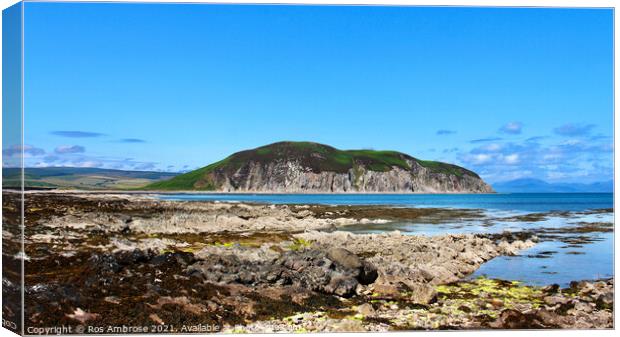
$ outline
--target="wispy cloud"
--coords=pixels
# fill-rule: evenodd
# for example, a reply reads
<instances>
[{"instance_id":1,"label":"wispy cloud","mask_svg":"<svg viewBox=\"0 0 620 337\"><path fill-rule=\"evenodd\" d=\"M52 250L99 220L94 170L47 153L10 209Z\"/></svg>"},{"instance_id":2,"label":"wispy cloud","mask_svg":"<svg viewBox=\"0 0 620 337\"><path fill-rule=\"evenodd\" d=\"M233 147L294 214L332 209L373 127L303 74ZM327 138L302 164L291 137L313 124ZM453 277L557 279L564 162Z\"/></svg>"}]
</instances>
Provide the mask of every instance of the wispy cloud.
<instances>
[{"instance_id":1,"label":"wispy cloud","mask_svg":"<svg viewBox=\"0 0 620 337\"><path fill-rule=\"evenodd\" d=\"M51 134L54 135L63 137L76 138L90 138L103 136L106 135L102 133L83 131L52 131Z\"/></svg>"},{"instance_id":2,"label":"wispy cloud","mask_svg":"<svg viewBox=\"0 0 620 337\"><path fill-rule=\"evenodd\" d=\"M60 154L65 154L84 153L86 149L82 146L76 145L68 146L70 145L61 145L63 146L58 146L54 151L55 153Z\"/></svg>"},{"instance_id":3,"label":"wispy cloud","mask_svg":"<svg viewBox=\"0 0 620 337\"><path fill-rule=\"evenodd\" d=\"M524 141L529 142L535 142L548 138L547 136L535 136L533 137L528 138Z\"/></svg>"},{"instance_id":4,"label":"wispy cloud","mask_svg":"<svg viewBox=\"0 0 620 337\"><path fill-rule=\"evenodd\" d=\"M57 167L61 166L72 167L90 167L116 169L127 170L156 170L158 163L156 162L146 162L134 160L126 158L119 158L100 156L92 156L80 153L65 153L63 154L50 155L39 158L34 158L27 163L26 166L31 167Z\"/></svg>"},{"instance_id":5,"label":"wispy cloud","mask_svg":"<svg viewBox=\"0 0 620 337\"><path fill-rule=\"evenodd\" d=\"M20 155L23 150L24 157L33 156L40 156L46 153L44 149L39 148L29 145L23 145L25 146L18 145L14 145L6 148L2 150L2 155L8 157L12 157Z\"/></svg>"},{"instance_id":6,"label":"wispy cloud","mask_svg":"<svg viewBox=\"0 0 620 337\"><path fill-rule=\"evenodd\" d=\"M455 147L451 148L445 149L441 152L446 153L451 153L458 152L459 150L459 148Z\"/></svg>"},{"instance_id":7,"label":"wispy cloud","mask_svg":"<svg viewBox=\"0 0 620 337\"><path fill-rule=\"evenodd\" d=\"M613 179L613 144L610 139L601 138L598 142L580 138L571 138L550 144L543 144L529 139L518 142L499 142L483 143L471 149L458 152L456 156L458 163L477 172L485 179L490 182L507 180L525 177L534 177L552 180L560 180L564 182L588 182Z\"/></svg>"},{"instance_id":8,"label":"wispy cloud","mask_svg":"<svg viewBox=\"0 0 620 337\"><path fill-rule=\"evenodd\" d=\"M514 121L506 124L502 126L499 130L499 132L507 134L521 134L523 126L524 125L520 122Z\"/></svg>"},{"instance_id":9,"label":"wispy cloud","mask_svg":"<svg viewBox=\"0 0 620 337\"><path fill-rule=\"evenodd\" d=\"M452 130L442 129L438 130L436 132L437 135L447 135L456 134L456 131Z\"/></svg>"},{"instance_id":10,"label":"wispy cloud","mask_svg":"<svg viewBox=\"0 0 620 337\"><path fill-rule=\"evenodd\" d=\"M143 164L135 165L133 168L136 170L154 170L156 167L154 163L141 163Z\"/></svg>"},{"instance_id":11,"label":"wispy cloud","mask_svg":"<svg viewBox=\"0 0 620 337\"><path fill-rule=\"evenodd\" d=\"M500 141L502 140L502 138L496 137L489 137L491 138L486 138L470 140L470 143L474 144L479 143L489 142Z\"/></svg>"},{"instance_id":12,"label":"wispy cloud","mask_svg":"<svg viewBox=\"0 0 620 337\"><path fill-rule=\"evenodd\" d=\"M134 138L124 138L120 140L120 141L124 143L145 143L146 141L142 139Z\"/></svg>"},{"instance_id":13,"label":"wispy cloud","mask_svg":"<svg viewBox=\"0 0 620 337\"><path fill-rule=\"evenodd\" d=\"M585 136L589 134L595 126L594 124L578 124L568 123L554 129L554 132L559 135L564 136L572 137Z\"/></svg>"},{"instance_id":14,"label":"wispy cloud","mask_svg":"<svg viewBox=\"0 0 620 337\"><path fill-rule=\"evenodd\" d=\"M593 135L588 138L591 141L596 141L601 140L610 139L613 137L600 134L596 134L598 135Z\"/></svg>"},{"instance_id":15,"label":"wispy cloud","mask_svg":"<svg viewBox=\"0 0 620 337\"><path fill-rule=\"evenodd\" d=\"M152 161L142 161L131 158L124 157L104 156L92 155L87 152L85 147L80 145L62 145L55 148L51 153L46 155L46 150L29 145L23 147L26 167L90 167L129 170L157 170L161 167L160 163ZM3 148L3 155L17 155L22 152L20 147Z\"/></svg>"}]
</instances>

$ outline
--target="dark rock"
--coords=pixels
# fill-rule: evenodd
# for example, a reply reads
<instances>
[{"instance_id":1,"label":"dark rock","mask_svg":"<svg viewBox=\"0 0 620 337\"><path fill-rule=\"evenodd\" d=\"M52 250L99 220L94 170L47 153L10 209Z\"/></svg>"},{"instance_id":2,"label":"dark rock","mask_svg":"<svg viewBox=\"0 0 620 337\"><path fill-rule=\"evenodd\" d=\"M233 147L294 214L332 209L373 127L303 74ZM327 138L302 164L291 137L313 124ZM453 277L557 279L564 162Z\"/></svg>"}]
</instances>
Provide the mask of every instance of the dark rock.
<instances>
[{"instance_id":1,"label":"dark rock","mask_svg":"<svg viewBox=\"0 0 620 337\"><path fill-rule=\"evenodd\" d=\"M462 311L466 313L471 313L472 311L473 310L469 307L465 305L462 305L458 307L458 310Z\"/></svg>"},{"instance_id":2,"label":"dark rock","mask_svg":"<svg viewBox=\"0 0 620 337\"><path fill-rule=\"evenodd\" d=\"M362 269L362 261L358 256L351 252L343 248L330 248L327 253L328 258L338 264L345 268L352 269Z\"/></svg>"},{"instance_id":3,"label":"dark rock","mask_svg":"<svg viewBox=\"0 0 620 337\"><path fill-rule=\"evenodd\" d=\"M535 312L536 317L541 320L543 324L547 327L552 328L564 327L566 325L566 321L565 317L556 313L556 312L544 309L540 309Z\"/></svg>"},{"instance_id":4,"label":"dark rock","mask_svg":"<svg viewBox=\"0 0 620 337\"><path fill-rule=\"evenodd\" d=\"M233 255L219 256L210 256L203 260L190 265L186 270L189 275L200 277L206 281L230 283L234 282L254 286L265 284L278 285L293 285L315 291L346 297L353 296L359 283L366 284L372 283L377 277L377 271L375 267L352 253L344 249L337 249L326 252L316 249L304 249L304 250L284 252L278 259L257 262L242 260Z\"/></svg>"},{"instance_id":5,"label":"dark rock","mask_svg":"<svg viewBox=\"0 0 620 337\"><path fill-rule=\"evenodd\" d=\"M331 293L343 297L352 297L355 293L355 289L358 285L358 281L354 278L341 275L343 276L337 276L333 277L327 285L322 288L327 293Z\"/></svg>"},{"instance_id":6,"label":"dark rock","mask_svg":"<svg viewBox=\"0 0 620 337\"><path fill-rule=\"evenodd\" d=\"M543 292L550 295L552 294L556 294L560 288L561 287L557 284L553 284L543 287L542 290Z\"/></svg>"},{"instance_id":7,"label":"dark rock","mask_svg":"<svg viewBox=\"0 0 620 337\"><path fill-rule=\"evenodd\" d=\"M358 277L358 280L361 284L366 285L370 284L374 282L375 282L378 277L378 272L376 267L372 264L366 261L362 261L362 268Z\"/></svg>"},{"instance_id":8,"label":"dark rock","mask_svg":"<svg viewBox=\"0 0 620 337\"><path fill-rule=\"evenodd\" d=\"M149 260L149 264L157 265L168 264L166 263L172 264L176 263L182 266L186 266L196 261L195 260L193 253L179 252L170 253L165 253L154 257Z\"/></svg>"},{"instance_id":9,"label":"dark rock","mask_svg":"<svg viewBox=\"0 0 620 337\"><path fill-rule=\"evenodd\" d=\"M360 283L366 285L373 283L377 279L378 275L376 267L370 263L362 259L353 253L343 248L332 248L328 250L327 255L330 260L346 269L357 270L358 272L357 278Z\"/></svg>"},{"instance_id":10,"label":"dark rock","mask_svg":"<svg viewBox=\"0 0 620 337\"><path fill-rule=\"evenodd\" d=\"M541 320L536 313L523 313L517 310L512 309L508 309L503 311L497 319L493 322L489 323L489 326L493 328L506 329L535 329L548 328Z\"/></svg>"},{"instance_id":11,"label":"dark rock","mask_svg":"<svg viewBox=\"0 0 620 337\"><path fill-rule=\"evenodd\" d=\"M582 281L571 281L569 285L570 288L573 289L579 289L584 287L587 283L588 282Z\"/></svg>"},{"instance_id":12,"label":"dark rock","mask_svg":"<svg viewBox=\"0 0 620 337\"><path fill-rule=\"evenodd\" d=\"M613 310L614 302L614 295L612 292L608 292L599 296L596 300L596 306L598 310Z\"/></svg>"}]
</instances>

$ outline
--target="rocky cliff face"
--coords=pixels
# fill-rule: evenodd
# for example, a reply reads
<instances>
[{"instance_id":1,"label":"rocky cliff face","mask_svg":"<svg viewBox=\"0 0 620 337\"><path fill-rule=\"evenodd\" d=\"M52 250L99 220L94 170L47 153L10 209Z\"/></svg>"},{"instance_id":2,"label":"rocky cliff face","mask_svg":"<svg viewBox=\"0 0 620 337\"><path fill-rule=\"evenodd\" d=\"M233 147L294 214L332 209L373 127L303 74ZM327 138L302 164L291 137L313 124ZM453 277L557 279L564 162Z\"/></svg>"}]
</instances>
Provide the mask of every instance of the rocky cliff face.
<instances>
[{"instance_id":1,"label":"rocky cliff face","mask_svg":"<svg viewBox=\"0 0 620 337\"><path fill-rule=\"evenodd\" d=\"M169 190L202 190L232 192L328 193L362 192L373 193L493 193L492 188L483 181L476 173L455 165L439 162L420 160L406 154L394 151L354 150L340 150L326 145L307 142L281 142L249 150L238 152L221 161L202 168L147 187L152 189Z\"/></svg>"},{"instance_id":2,"label":"rocky cliff face","mask_svg":"<svg viewBox=\"0 0 620 337\"><path fill-rule=\"evenodd\" d=\"M349 192L440 193L492 193L493 189L480 178L468 175L457 176L453 174L435 173L414 161L407 161L412 169L408 170L396 167L384 172L370 170L362 166L356 166L345 173L329 172L316 173L298 162L292 161L280 161L269 163L250 162L240 168L233 174L229 176L223 172L213 172L211 176L214 185L219 186L218 190L229 192L257 192L320 193Z\"/></svg>"}]
</instances>

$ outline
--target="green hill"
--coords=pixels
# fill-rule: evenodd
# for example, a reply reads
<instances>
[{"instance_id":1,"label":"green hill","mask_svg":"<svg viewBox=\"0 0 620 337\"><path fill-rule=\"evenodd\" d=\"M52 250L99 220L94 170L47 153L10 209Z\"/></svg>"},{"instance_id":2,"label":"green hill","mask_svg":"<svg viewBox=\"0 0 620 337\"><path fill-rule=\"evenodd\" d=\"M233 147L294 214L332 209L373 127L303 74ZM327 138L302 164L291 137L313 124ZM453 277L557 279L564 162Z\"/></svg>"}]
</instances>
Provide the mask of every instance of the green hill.
<instances>
[{"instance_id":1,"label":"green hill","mask_svg":"<svg viewBox=\"0 0 620 337\"><path fill-rule=\"evenodd\" d=\"M149 184L146 188L153 190L218 190L223 180L230 181L232 176L236 177L250 174L250 163L263 167L285 162L294 162L299 164L308 171L313 173L330 172L344 174L361 169L379 172L386 172L396 168L412 171L411 162L416 163L434 173L440 174L453 175L457 177L469 176L479 179L477 174L464 168L454 165L440 162L419 160L406 154L394 151L354 150L340 150L330 146L311 142L280 142L235 153L222 160L204 167L175 177L170 179Z\"/></svg>"},{"instance_id":2,"label":"green hill","mask_svg":"<svg viewBox=\"0 0 620 337\"><path fill-rule=\"evenodd\" d=\"M156 181L168 179L179 174L176 173L145 171L130 171L109 169L95 168L57 167L49 167L45 168L25 168L24 173L25 188L74 189L83 189L87 190L106 189L135 189ZM3 188L20 188L21 170L17 168L2 168L2 174Z\"/></svg>"}]
</instances>

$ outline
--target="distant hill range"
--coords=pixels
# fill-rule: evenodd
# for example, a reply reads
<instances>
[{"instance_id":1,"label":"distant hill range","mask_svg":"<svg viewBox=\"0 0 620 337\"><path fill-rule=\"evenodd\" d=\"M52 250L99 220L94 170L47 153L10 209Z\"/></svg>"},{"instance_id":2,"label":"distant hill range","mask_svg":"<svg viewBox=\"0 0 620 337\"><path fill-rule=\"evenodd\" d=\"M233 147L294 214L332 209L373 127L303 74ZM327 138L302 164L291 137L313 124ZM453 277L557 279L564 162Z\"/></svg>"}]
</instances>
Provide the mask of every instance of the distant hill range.
<instances>
[{"instance_id":1,"label":"distant hill range","mask_svg":"<svg viewBox=\"0 0 620 337\"><path fill-rule=\"evenodd\" d=\"M108 169L64 167L32 168L25 168L25 178L26 187L30 189L52 189L117 190L141 189L147 187L146 189L175 190L210 190L211 186L195 188L194 184L201 186L199 182L201 175L208 174L214 170L211 164L208 171L204 168L184 174L177 173L146 171L129 171ZM550 183L537 179L516 179L515 180L493 184L493 189L500 193L613 193L613 180L588 184ZM15 188L19 186L19 170L15 168L3 168L3 188ZM376 169L386 169L380 166L372 166ZM369 174L374 176L375 172L389 172L387 171L376 171ZM183 180L172 179L176 177ZM174 189L169 186L176 185ZM239 179L238 175L235 179Z\"/></svg>"},{"instance_id":2,"label":"distant hill range","mask_svg":"<svg viewBox=\"0 0 620 337\"><path fill-rule=\"evenodd\" d=\"M86 190L107 189L134 189L139 188L154 182L171 178L180 173L153 172L151 171L129 171L108 169L94 168L56 167L49 167L45 168L25 168L25 187L31 189L82 189ZM16 168L2 168L3 188L16 188L20 186L20 169Z\"/></svg>"},{"instance_id":3,"label":"distant hill range","mask_svg":"<svg viewBox=\"0 0 620 337\"><path fill-rule=\"evenodd\" d=\"M493 184L493 188L499 193L578 193L613 192L613 180L588 184L570 183L550 183L537 179L525 178L527 179L520 179Z\"/></svg>"},{"instance_id":4,"label":"distant hill range","mask_svg":"<svg viewBox=\"0 0 620 337\"><path fill-rule=\"evenodd\" d=\"M446 193L489 193L494 191L476 173L462 167L442 162L421 160L400 152L392 151L358 150L340 150L327 145L310 142L280 142L235 153L220 161L194 171L177 176L171 179L150 184L146 189L159 190L195 190L233 192L323 193L345 192Z\"/></svg>"}]
</instances>

